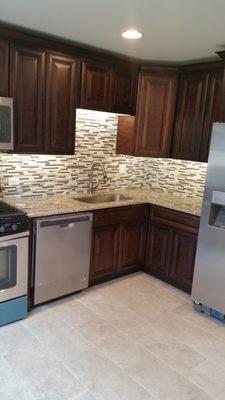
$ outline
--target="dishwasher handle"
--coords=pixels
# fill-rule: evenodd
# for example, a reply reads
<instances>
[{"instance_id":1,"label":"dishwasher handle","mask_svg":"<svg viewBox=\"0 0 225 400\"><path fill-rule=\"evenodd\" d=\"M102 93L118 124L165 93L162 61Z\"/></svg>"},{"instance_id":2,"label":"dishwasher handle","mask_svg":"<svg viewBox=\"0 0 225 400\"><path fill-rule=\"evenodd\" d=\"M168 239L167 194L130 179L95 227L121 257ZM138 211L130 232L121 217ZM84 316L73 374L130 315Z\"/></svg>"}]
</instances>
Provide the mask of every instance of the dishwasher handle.
<instances>
[{"instance_id":1,"label":"dishwasher handle","mask_svg":"<svg viewBox=\"0 0 225 400\"><path fill-rule=\"evenodd\" d=\"M40 228L46 228L50 227L57 226L61 228L69 228L74 226L74 224L79 223L90 221L91 223L92 219L92 214L84 214L82 215L73 216L67 217L62 217L53 219L52 217L48 219L42 220L37 220L38 223Z\"/></svg>"}]
</instances>

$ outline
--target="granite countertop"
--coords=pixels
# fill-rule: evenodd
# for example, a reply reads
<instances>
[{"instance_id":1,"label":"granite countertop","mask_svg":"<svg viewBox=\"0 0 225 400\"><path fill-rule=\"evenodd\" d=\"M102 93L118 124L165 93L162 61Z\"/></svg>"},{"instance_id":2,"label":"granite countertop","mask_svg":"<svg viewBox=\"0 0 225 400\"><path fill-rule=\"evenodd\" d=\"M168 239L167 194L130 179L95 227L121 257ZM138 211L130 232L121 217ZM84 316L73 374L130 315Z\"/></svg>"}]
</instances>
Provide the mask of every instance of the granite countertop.
<instances>
[{"instance_id":1,"label":"granite countertop","mask_svg":"<svg viewBox=\"0 0 225 400\"><path fill-rule=\"evenodd\" d=\"M72 193L68 195L58 195L36 196L13 198L4 198L3 200L27 213L30 218L47 216L68 213L87 211L128 205L143 204L147 203L172 209L194 215L201 216L202 200L200 197L188 197L182 194L176 194L150 189L137 189L132 189L116 190L112 192L123 194L132 198L130 200L89 204L81 202L78 199L86 194L82 194ZM110 193L108 192L98 191L97 194Z\"/></svg>"}]
</instances>

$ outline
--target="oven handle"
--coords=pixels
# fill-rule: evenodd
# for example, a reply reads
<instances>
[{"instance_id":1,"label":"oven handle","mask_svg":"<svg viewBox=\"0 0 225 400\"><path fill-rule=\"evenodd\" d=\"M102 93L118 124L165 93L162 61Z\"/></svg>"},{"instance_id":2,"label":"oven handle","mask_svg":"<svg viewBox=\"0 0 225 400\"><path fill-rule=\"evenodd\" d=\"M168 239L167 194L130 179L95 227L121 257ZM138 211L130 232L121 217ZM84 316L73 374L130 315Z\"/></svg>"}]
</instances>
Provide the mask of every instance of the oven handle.
<instances>
[{"instance_id":1,"label":"oven handle","mask_svg":"<svg viewBox=\"0 0 225 400\"><path fill-rule=\"evenodd\" d=\"M0 237L0 243L2 242L14 240L21 238L28 237L29 235L29 231L25 231L23 232L17 233L9 235L4 236L4 235Z\"/></svg>"}]
</instances>

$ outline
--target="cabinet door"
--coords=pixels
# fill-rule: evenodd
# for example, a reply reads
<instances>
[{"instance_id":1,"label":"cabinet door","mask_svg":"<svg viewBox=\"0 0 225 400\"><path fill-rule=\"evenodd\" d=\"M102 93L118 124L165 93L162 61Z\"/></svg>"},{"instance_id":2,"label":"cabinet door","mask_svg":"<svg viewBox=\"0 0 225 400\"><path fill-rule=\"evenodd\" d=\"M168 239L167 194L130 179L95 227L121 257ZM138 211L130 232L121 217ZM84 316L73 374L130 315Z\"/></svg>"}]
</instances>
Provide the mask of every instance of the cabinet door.
<instances>
[{"instance_id":1,"label":"cabinet door","mask_svg":"<svg viewBox=\"0 0 225 400\"><path fill-rule=\"evenodd\" d=\"M145 236L145 221L135 222L131 222L121 225L121 237L120 241L121 247L121 270L134 266L138 266L143 265L144 261Z\"/></svg>"},{"instance_id":2,"label":"cabinet door","mask_svg":"<svg viewBox=\"0 0 225 400\"><path fill-rule=\"evenodd\" d=\"M90 268L90 281L92 282L97 279L105 276L110 275L116 272L118 268L119 256L119 237L120 235L119 228L116 224L104 227L98 228L94 228L93 232L92 241L91 265Z\"/></svg>"},{"instance_id":3,"label":"cabinet door","mask_svg":"<svg viewBox=\"0 0 225 400\"><path fill-rule=\"evenodd\" d=\"M212 131L212 126L213 122L218 120L219 115L221 98L222 94L222 90L223 78L224 70L220 68L210 72L209 77L208 87L206 101L204 120L200 148L200 161L206 162L208 161L209 149Z\"/></svg>"},{"instance_id":4,"label":"cabinet door","mask_svg":"<svg viewBox=\"0 0 225 400\"><path fill-rule=\"evenodd\" d=\"M92 109L102 111L109 111L110 103L110 67L99 63L83 62L82 65L81 95L80 106L83 108Z\"/></svg>"},{"instance_id":5,"label":"cabinet door","mask_svg":"<svg viewBox=\"0 0 225 400\"><path fill-rule=\"evenodd\" d=\"M136 137L135 132L135 117L130 115L128 116L120 115L118 116L117 137L116 150L116 154L130 155L134 155L135 153L135 141Z\"/></svg>"},{"instance_id":6,"label":"cabinet door","mask_svg":"<svg viewBox=\"0 0 225 400\"><path fill-rule=\"evenodd\" d=\"M44 153L44 101L45 79L45 56L44 52L38 50L17 45L11 45L10 60L11 64L10 69L10 96L13 97L14 103L14 128L15 152Z\"/></svg>"},{"instance_id":7,"label":"cabinet door","mask_svg":"<svg viewBox=\"0 0 225 400\"><path fill-rule=\"evenodd\" d=\"M137 81L137 74L119 69L114 69L112 73L112 91L110 111L117 113L130 114L135 114L136 101Z\"/></svg>"},{"instance_id":8,"label":"cabinet door","mask_svg":"<svg viewBox=\"0 0 225 400\"><path fill-rule=\"evenodd\" d=\"M165 157L169 156L172 135L177 83L177 77L175 73L150 72L141 74L139 82L136 129L137 138L136 147L136 153L138 156Z\"/></svg>"},{"instance_id":9,"label":"cabinet door","mask_svg":"<svg viewBox=\"0 0 225 400\"><path fill-rule=\"evenodd\" d=\"M169 267L171 249L172 241L172 230L169 226L155 222L151 221L148 230L148 234L146 250L146 258L145 263L148 270L153 274L160 278L167 280Z\"/></svg>"},{"instance_id":10,"label":"cabinet door","mask_svg":"<svg viewBox=\"0 0 225 400\"><path fill-rule=\"evenodd\" d=\"M3 96L8 97L9 93L9 44L8 42L4 40L0 40L0 96Z\"/></svg>"},{"instance_id":11,"label":"cabinet door","mask_svg":"<svg viewBox=\"0 0 225 400\"><path fill-rule=\"evenodd\" d=\"M56 154L74 154L75 128L75 112L78 88L79 68L79 63L77 59L62 55L47 53L46 98L46 152Z\"/></svg>"},{"instance_id":12,"label":"cabinet door","mask_svg":"<svg viewBox=\"0 0 225 400\"><path fill-rule=\"evenodd\" d=\"M190 293L191 291L194 269L195 258L196 252L197 238L197 234L190 233L179 229L174 230L171 262L169 272L169 282L177 287Z\"/></svg>"},{"instance_id":13,"label":"cabinet door","mask_svg":"<svg viewBox=\"0 0 225 400\"><path fill-rule=\"evenodd\" d=\"M203 127L208 80L209 74L205 72L192 72L183 73L180 78L176 112L175 124L172 148L172 156L175 158L198 161L200 157L200 146Z\"/></svg>"}]
</instances>

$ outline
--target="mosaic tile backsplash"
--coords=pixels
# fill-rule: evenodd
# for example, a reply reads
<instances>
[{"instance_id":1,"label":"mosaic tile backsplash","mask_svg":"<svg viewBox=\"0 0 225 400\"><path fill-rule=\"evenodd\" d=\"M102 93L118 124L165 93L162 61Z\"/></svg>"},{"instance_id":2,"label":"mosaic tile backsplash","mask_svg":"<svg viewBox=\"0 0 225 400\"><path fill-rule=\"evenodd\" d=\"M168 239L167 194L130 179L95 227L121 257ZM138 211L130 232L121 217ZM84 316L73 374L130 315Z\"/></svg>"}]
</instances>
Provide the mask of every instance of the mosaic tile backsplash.
<instances>
[{"instance_id":1,"label":"mosaic tile backsplash","mask_svg":"<svg viewBox=\"0 0 225 400\"><path fill-rule=\"evenodd\" d=\"M116 145L117 115L85 110L77 110L75 155L68 156L0 154L0 172L1 188L3 196L22 196L56 194L68 194L72 191L81 192L86 192L88 188L90 168L93 161L103 162L109 179L107 183L100 183L100 189L109 189L131 187L155 188L163 191L180 192L189 196L202 196L204 187L207 164L177 160L137 157L116 155L115 151ZM101 177L101 171L96 170L95 175Z\"/></svg>"}]
</instances>

